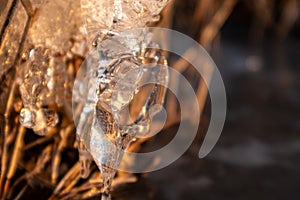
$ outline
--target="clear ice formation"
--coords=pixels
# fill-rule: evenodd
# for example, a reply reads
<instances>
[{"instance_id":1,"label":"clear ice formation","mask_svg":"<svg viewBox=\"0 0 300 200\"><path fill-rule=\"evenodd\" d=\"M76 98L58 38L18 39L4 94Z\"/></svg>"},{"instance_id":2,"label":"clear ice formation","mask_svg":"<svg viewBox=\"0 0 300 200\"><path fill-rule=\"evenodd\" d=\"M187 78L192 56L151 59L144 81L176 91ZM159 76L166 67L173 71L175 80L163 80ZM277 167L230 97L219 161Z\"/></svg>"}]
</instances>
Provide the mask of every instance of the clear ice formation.
<instances>
[{"instance_id":1,"label":"clear ice formation","mask_svg":"<svg viewBox=\"0 0 300 200\"><path fill-rule=\"evenodd\" d=\"M46 135L49 127L54 127L59 121L58 115L55 111L50 109L51 106L63 106L63 97L65 96L66 86L65 82L68 78L65 68L65 62L62 56L58 54L54 56L49 49L40 47L31 50L27 59L23 67L23 72L20 79L19 78L20 91L23 103L23 107L20 113L20 123L27 128L32 128L34 132L40 135Z\"/></svg>"},{"instance_id":2,"label":"clear ice formation","mask_svg":"<svg viewBox=\"0 0 300 200\"><path fill-rule=\"evenodd\" d=\"M160 53L156 44L151 41L151 34L147 32L147 29L138 29L125 33L121 33L110 37L102 41L95 50L90 53L81 67L74 84L73 95L74 110L81 114L75 116L75 122L77 122L77 135L79 142L84 144L87 150L92 156L101 171L104 185L104 190L103 199L109 198L109 190L111 182L122 160L124 152L132 140L138 136L145 136L150 129L151 119L155 113L159 112L164 100L165 92L168 79L168 68L166 60ZM82 166L86 165L82 160ZM86 152L80 151L81 154Z\"/></svg>"},{"instance_id":3,"label":"clear ice formation","mask_svg":"<svg viewBox=\"0 0 300 200\"><path fill-rule=\"evenodd\" d=\"M18 82L20 86L20 91L23 102L23 108L20 113L20 123L28 128L32 128L34 132L40 135L44 135L48 133L48 128L56 126L59 121L58 115L53 108L61 107L65 104L67 89L69 86L69 76L67 70L66 61L67 57L74 55L85 56L86 50L87 49L85 40L80 32L81 23L80 6L79 0L66 0L62 1L58 0L52 0L50 1L42 0L31 1L32 5L37 11L34 15L32 22L30 26L26 43L29 49L28 56L25 52L25 61L20 68L19 72Z\"/></svg>"},{"instance_id":4,"label":"clear ice formation","mask_svg":"<svg viewBox=\"0 0 300 200\"><path fill-rule=\"evenodd\" d=\"M109 31L117 33L136 28L140 28L145 27L146 24L159 20L159 14L164 7L165 7L169 0L81 0L81 8L83 17L85 20L85 27L89 38L94 39L96 35L100 32L107 32Z\"/></svg>"},{"instance_id":5,"label":"clear ice formation","mask_svg":"<svg viewBox=\"0 0 300 200\"><path fill-rule=\"evenodd\" d=\"M78 73L73 90L73 106L74 120L77 127L77 138L80 145L79 151L82 168L82 176L86 177L91 155L102 173L103 189L102 199L110 199L110 185L123 157L124 152L128 146L136 137L146 135L150 129L151 117L161 109L164 100L166 87L168 80L168 71L167 62L158 49L158 45L151 41L151 35L146 27L147 23L159 20L159 14L169 0L81 0L81 6L82 14L85 20L85 27L87 34L87 38L94 48L86 58Z\"/></svg>"},{"instance_id":6,"label":"clear ice formation","mask_svg":"<svg viewBox=\"0 0 300 200\"><path fill-rule=\"evenodd\" d=\"M68 51L72 45L70 41L71 38L78 33L82 23L80 12L80 0L75 0L37 0L34 6L38 6L38 10L35 15L34 19L29 31L29 35L30 43L37 47L38 46L42 46L50 49L56 52Z\"/></svg>"}]
</instances>

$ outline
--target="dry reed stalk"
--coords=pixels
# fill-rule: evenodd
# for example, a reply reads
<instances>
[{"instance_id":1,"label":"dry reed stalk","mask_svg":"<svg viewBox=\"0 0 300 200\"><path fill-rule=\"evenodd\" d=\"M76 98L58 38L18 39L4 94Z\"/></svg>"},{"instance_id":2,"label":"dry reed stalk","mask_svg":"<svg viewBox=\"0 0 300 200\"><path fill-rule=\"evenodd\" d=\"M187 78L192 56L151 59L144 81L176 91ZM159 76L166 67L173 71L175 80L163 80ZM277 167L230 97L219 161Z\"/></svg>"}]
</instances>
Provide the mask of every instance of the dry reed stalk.
<instances>
[{"instance_id":1,"label":"dry reed stalk","mask_svg":"<svg viewBox=\"0 0 300 200\"><path fill-rule=\"evenodd\" d=\"M21 198L23 197L25 192L29 186L27 185L25 185L20 191L16 197L15 196L15 200L23 199Z\"/></svg>"},{"instance_id":2,"label":"dry reed stalk","mask_svg":"<svg viewBox=\"0 0 300 200\"><path fill-rule=\"evenodd\" d=\"M3 200L5 198L4 189L4 185L7 172L8 158L9 158L8 145L9 144L7 141L9 137L10 133L10 120L13 108L13 105L16 88L16 81L14 81L11 88L6 106L6 109L4 115L5 122L4 123L4 129L3 146L1 164L0 186L0 197L1 195Z\"/></svg>"},{"instance_id":3,"label":"dry reed stalk","mask_svg":"<svg viewBox=\"0 0 300 200\"><path fill-rule=\"evenodd\" d=\"M225 0L227 1L223 1L221 6L220 7L216 12L212 18L209 22L203 29L201 33L201 35L198 41L209 51L211 47L211 44L213 40L217 35L219 32L221 28L232 12L232 11L238 0Z\"/></svg>"},{"instance_id":4,"label":"dry reed stalk","mask_svg":"<svg viewBox=\"0 0 300 200\"><path fill-rule=\"evenodd\" d=\"M28 187L28 185L33 185L40 184L44 185L48 187L52 187L50 183L46 180L40 178L38 174L40 173L44 173L43 170L45 170L47 165L51 159L52 155L53 144L49 144L49 145L45 147L40 155L38 156L37 161L33 169L32 170L28 169L26 170L27 172L23 175L17 178L14 182L8 193L8 199L12 198L13 194L16 190L15 189L22 181L26 179L27 183L23 188L20 193L17 194L16 199L21 198L25 191ZM15 148L13 156L11 163L10 171L8 172L8 176L7 180L10 180L13 176L15 172L17 165L23 166L21 162L21 151L24 151L22 147L23 145L23 140L26 129L22 126L20 126L20 133L18 134L18 138L15 144Z\"/></svg>"},{"instance_id":5,"label":"dry reed stalk","mask_svg":"<svg viewBox=\"0 0 300 200\"><path fill-rule=\"evenodd\" d=\"M30 173L37 174L43 171L44 169L45 171L46 166L50 161L52 157L53 147L53 146L54 145L50 144L46 146L43 150L41 154L38 158L37 163L35 167Z\"/></svg>"},{"instance_id":6,"label":"dry reed stalk","mask_svg":"<svg viewBox=\"0 0 300 200\"><path fill-rule=\"evenodd\" d=\"M21 0L21 2L26 11L28 15L28 16L32 17L34 15L35 9L34 9L32 4L31 4L30 0Z\"/></svg>"},{"instance_id":7,"label":"dry reed stalk","mask_svg":"<svg viewBox=\"0 0 300 200\"><path fill-rule=\"evenodd\" d=\"M63 189L69 185L76 185L72 182L78 182L80 175L80 164L78 161L66 174L60 181L57 185L53 192L51 197L48 199L52 200L56 198L60 194Z\"/></svg>"},{"instance_id":8,"label":"dry reed stalk","mask_svg":"<svg viewBox=\"0 0 300 200\"><path fill-rule=\"evenodd\" d=\"M22 152L23 141L26 129L22 126L19 126L18 134L16 140L15 145L12 156L11 157L10 165L6 177L6 181L4 187L3 197L4 199L7 195L10 188L11 182L11 180L14 176L16 172L18 162L20 159Z\"/></svg>"},{"instance_id":9,"label":"dry reed stalk","mask_svg":"<svg viewBox=\"0 0 300 200\"><path fill-rule=\"evenodd\" d=\"M73 180L74 181L70 182L71 183L67 185L65 189L60 192L59 196L62 196L66 194L70 191L71 191L72 187L73 189L74 187L78 182L80 180L80 176L76 176Z\"/></svg>"},{"instance_id":10,"label":"dry reed stalk","mask_svg":"<svg viewBox=\"0 0 300 200\"><path fill-rule=\"evenodd\" d=\"M227 1L223 1L221 6L220 7L216 12L210 21L203 29L199 38L198 37L198 42L202 44L208 51L210 51L212 44L213 41L217 36L220 31L221 28L232 12L233 8L234 8L238 1L239 0L225 0ZM206 100L208 91L206 83L205 83L203 78L201 78L198 85L197 93L196 93L200 111L201 112L203 111L205 100ZM207 80L209 85L209 83L212 76L213 70L214 69L207 67L203 67L204 71L202 71L202 75L209 78Z\"/></svg>"},{"instance_id":11,"label":"dry reed stalk","mask_svg":"<svg viewBox=\"0 0 300 200\"><path fill-rule=\"evenodd\" d=\"M201 0L197 5L194 15L194 20L193 18L195 24L207 24L198 30L200 36L197 41L200 43L209 51L212 45L213 40L216 38L223 24L227 20L231 13L238 0L233 0L223 1L220 7L215 5L215 1ZM176 96L172 95L168 95L167 109L168 115L168 124L174 124L171 122L178 122L179 118L178 116ZM197 91L197 98L200 110L201 112L204 106L207 94L207 87L203 79L201 79L198 86ZM173 66L174 69L181 73L189 67L190 63L185 60L184 58L180 58ZM170 84L176 90L173 92L177 92L179 85L177 77L171 75L170 80ZM193 59L198 55L193 49L189 49L185 52L183 57L187 57ZM208 78L208 82L213 74L212 69L206 69L202 75ZM213 15L212 11L216 8L214 7L218 7L218 8Z\"/></svg>"},{"instance_id":12,"label":"dry reed stalk","mask_svg":"<svg viewBox=\"0 0 300 200\"><path fill-rule=\"evenodd\" d=\"M27 179L29 177L34 177L43 170L45 169L47 163L51 160L52 152L52 146L51 144L47 146L46 146L42 152L40 157L37 160L36 165L32 171L26 170L29 172L27 172L16 179L13 184L8 193L8 199L12 199L10 198L16 190L15 188L23 181ZM15 198L17 199L23 197L23 195L28 186L28 184L25 184L25 186L23 186L23 188ZM18 163L18 164L22 165L19 163Z\"/></svg>"},{"instance_id":13,"label":"dry reed stalk","mask_svg":"<svg viewBox=\"0 0 300 200\"><path fill-rule=\"evenodd\" d=\"M52 184L56 184L57 182L58 177L59 173L59 169L61 160L61 155L64 149L67 147L71 137L71 134L74 134L74 130L75 130L74 124L69 124L65 129L61 129L60 132L60 136L59 143L54 155L52 162L52 166L51 181Z\"/></svg>"},{"instance_id":14,"label":"dry reed stalk","mask_svg":"<svg viewBox=\"0 0 300 200\"><path fill-rule=\"evenodd\" d=\"M63 193L60 193L59 198L60 199L71 199L75 197L76 196L75 200L76 199L84 199L83 196L87 194L84 193L89 193L90 197L96 196L101 194L102 190L101 185L102 187L102 181L100 172L95 172L91 175L90 179L79 186L78 187L67 190ZM94 179L96 180L94 181L90 181Z\"/></svg>"},{"instance_id":15,"label":"dry reed stalk","mask_svg":"<svg viewBox=\"0 0 300 200\"><path fill-rule=\"evenodd\" d=\"M173 24L174 10L174 0L173 0L169 2L163 10L161 14L162 18L161 22L160 20L157 26L162 28L171 29ZM162 32L162 34L158 37L162 38L161 42L161 48L164 49L169 49L169 43L170 45L169 37L166 32ZM168 56L168 52L166 51L164 51L163 54L166 58Z\"/></svg>"},{"instance_id":16,"label":"dry reed stalk","mask_svg":"<svg viewBox=\"0 0 300 200\"><path fill-rule=\"evenodd\" d=\"M158 23L158 27L166 28L168 29L172 29L173 24L174 12L175 0L172 1L171 0L163 10L161 14L162 18L162 20ZM168 126L172 124L177 123L178 119L177 107L177 103L176 99L169 91L168 94L167 108L166 108L168 115L168 120L167 118L166 126ZM158 36L163 39L159 40L162 41L161 46L162 49L169 49L170 41L170 36L165 32L163 32ZM169 56L169 52L167 51L163 51L163 55L167 57ZM173 80L174 77L170 77L170 81Z\"/></svg>"},{"instance_id":17,"label":"dry reed stalk","mask_svg":"<svg viewBox=\"0 0 300 200\"><path fill-rule=\"evenodd\" d=\"M300 13L300 2L297 0L286 0L283 6L282 11L282 13L279 22L276 27L277 34L280 38L285 39L288 35L288 34L291 30L299 17Z\"/></svg>"},{"instance_id":18,"label":"dry reed stalk","mask_svg":"<svg viewBox=\"0 0 300 200\"><path fill-rule=\"evenodd\" d=\"M36 146L41 145L44 143L48 142L49 141L58 133L58 129L56 128L54 129L50 129L48 134L46 136L33 141L33 142L26 144L23 148L24 151L28 150Z\"/></svg>"},{"instance_id":19,"label":"dry reed stalk","mask_svg":"<svg viewBox=\"0 0 300 200\"><path fill-rule=\"evenodd\" d=\"M16 126L12 127L12 130L10 130L10 134L8 136L6 140L6 146L11 147L14 143L16 138L18 127L18 123L17 116L14 121L16 122Z\"/></svg>"},{"instance_id":20,"label":"dry reed stalk","mask_svg":"<svg viewBox=\"0 0 300 200\"><path fill-rule=\"evenodd\" d=\"M167 127L171 125L180 121L180 117L178 114L178 107L176 97L179 87L179 81L178 77L175 74L171 74L169 81L171 88L175 88L173 92L176 94L169 94L167 104L168 121L166 125ZM187 58L193 60L197 57L197 52L193 49L188 49L181 58L178 59L173 66L173 69L177 71L179 73L183 73L190 65L190 63L184 58Z\"/></svg>"}]
</instances>

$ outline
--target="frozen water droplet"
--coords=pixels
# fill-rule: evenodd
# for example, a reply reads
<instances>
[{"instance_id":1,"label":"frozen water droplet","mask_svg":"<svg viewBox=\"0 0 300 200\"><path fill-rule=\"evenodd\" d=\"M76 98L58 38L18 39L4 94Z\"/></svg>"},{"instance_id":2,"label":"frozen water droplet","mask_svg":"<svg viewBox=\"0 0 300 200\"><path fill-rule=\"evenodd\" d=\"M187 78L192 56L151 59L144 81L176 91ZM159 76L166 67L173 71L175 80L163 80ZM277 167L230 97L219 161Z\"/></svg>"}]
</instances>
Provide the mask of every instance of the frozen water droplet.
<instances>
[{"instance_id":1,"label":"frozen water droplet","mask_svg":"<svg viewBox=\"0 0 300 200\"><path fill-rule=\"evenodd\" d=\"M47 134L47 128L52 127L53 127L58 123L59 119L59 118L56 112L46 109L37 109L24 107L20 112L20 123L27 128L32 128L36 133L40 135L44 135Z\"/></svg>"},{"instance_id":2,"label":"frozen water droplet","mask_svg":"<svg viewBox=\"0 0 300 200\"><path fill-rule=\"evenodd\" d=\"M46 135L49 127L53 127L59 122L59 118L56 112L42 108L45 107L55 105L59 107L62 106L65 101L68 77L64 60L62 55L53 53L51 50L42 47L38 47L30 50L29 57L24 66L24 72L19 79L21 97L25 108L22 112L22 116L27 116L25 115L34 116L29 114L34 112L35 121L30 124L29 122L30 117L21 117L20 121L26 125L26 127L31 128L39 135Z\"/></svg>"},{"instance_id":3,"label":"frozen water droplet","mask_svg":"<svg viewBox=\"0 0 300 200\"><path fill-rule=\"evenodd\" d=\"M36 115L34 111L27 108L22 108L20 112L20 122L24 127L29 128L33 128L35 124L36 120Z\"/></svg>"}]
</instances>

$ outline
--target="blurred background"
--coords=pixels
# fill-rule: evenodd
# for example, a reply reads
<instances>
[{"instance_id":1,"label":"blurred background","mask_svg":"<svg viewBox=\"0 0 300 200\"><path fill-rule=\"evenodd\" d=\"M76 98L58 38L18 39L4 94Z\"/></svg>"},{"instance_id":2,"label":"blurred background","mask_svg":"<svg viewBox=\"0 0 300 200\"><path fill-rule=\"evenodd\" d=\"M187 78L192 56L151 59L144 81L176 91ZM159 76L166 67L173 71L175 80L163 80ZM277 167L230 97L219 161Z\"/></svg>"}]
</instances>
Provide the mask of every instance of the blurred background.
<instances>
[{"instance_id":1,"label":"blurred background","mask_svg":"<svg viewBox=\"0 0 300 200\"><path fill-rule=\"evenodd\" d=\"M209 96L203 99L203 112L198 133L194 143L182 157L166 168L146 174L136 174L137 179L127 178L122 185L115 188L112 194L113 199L122 200L154 199L159 200L180 200L184 199L195 200L250 200L281 199L296 200L300 199L300 78L300 0L172 0L162 12L161 21L152 25L176 30L190 36L204 47L215 61L222 75L226 89L227 97L227 114L224 129L217 144L211 153L203 159L198 159L198 153L210 120L210 101ZM76 194L89 189L95 189L92 182L84 188L79 186L85 182L73 177L79 177L79 172L73 169L80 168L76 164L78 157L76 149L71 145L64 147L62 154L62 160L57 183L50 183L51 166L46 167L43 173L31 173L35 162L42 151L52 143L56 150L61 136L48 137L45 141L29 151L34 157L25 156L25 164L19 163L16 171L11 178L12 186L7 191L8 196L2 199L29 199L33 196L43 199L61 199L57 185L72 166L72 177L78 181L67 189L75 193L69 197L63 195L64 199L82 199ZM5 63L5 58L20 59L21 55L18 51L0 57L2 71L0 75L1 88L0 98L2 102L7 102L8 95L13 81L14 65ZM178 127L178 122L167 127L147 144L142 145L141 151L147 151L164 145L172 138ZM5 49L5 42L11 40L8 33L4 38L5 19L8 8L20 1L0 0L1 21L0 25L1 37L1 49ZM36 140L42 141L40 137L30 135L33 131L27 130L24 141L27 145ZM1 119L1 133L4 133L4 128L6 103L0 103ZM194 70L192 66L183 67L182 73L187 77L193 78ZM24 43L21 33L19 39L12 43L8 43L18 47ZM25 33L30 23L18 23ZM170 61L171 66L177 62L176 58L171 56ZM99 199L98 192L90 199ZM31 0L24 0L22 5L26 5ZM3 136L1 136L0 144L3 144ZM8 150L13 152L13 144ZM53 151L46 155L54 155ZM195 80L197 86L199 77ZM13 139L17 134L12 134ZM5 187L0 184L0 189ZM31 13L30 9L25 12ZM31 18L29 14L27 21ZM92 169L96 171L95 165Z\"/></svg>"},{"instance_id":2,"label":"blurred background","mask_svg":"<svg viewBox=\"0 0 300 200\"><path fill-rule=\"evenodd\" d=\"M201 161L197 156L205 130L209 121L209 96L206 103L197 139L184 156L171 165L159 171L148 174L146 178L142 180L143 184L133 185L128 197L137 196L129 199L138 199L142 198L135 192L141 189L148 191L149 199L208 199L225 200L276 199L300 199L300 173L300 79L300 22L299 18L300 0L290 0L190 0L186 1L176 0L164 11L162 26L170 27L192 37L205 47L216 63L222 75L226 89L228 101L228 107L225 125L219 141L211 153Z\"/></svg>"}]
</instances>

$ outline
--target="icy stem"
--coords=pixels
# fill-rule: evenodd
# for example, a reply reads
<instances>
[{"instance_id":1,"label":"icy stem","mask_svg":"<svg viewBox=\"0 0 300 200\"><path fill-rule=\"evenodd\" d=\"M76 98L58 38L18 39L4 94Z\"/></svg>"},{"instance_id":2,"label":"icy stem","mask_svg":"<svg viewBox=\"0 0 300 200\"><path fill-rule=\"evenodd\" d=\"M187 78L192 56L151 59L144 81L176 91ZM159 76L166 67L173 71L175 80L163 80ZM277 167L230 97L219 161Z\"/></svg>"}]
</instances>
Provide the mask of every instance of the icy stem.
<instances>
[{"instance_id":1,"label":"icy stem","mask_svg":"<svg viewBox=\"0 0 300 200\"><path fill-rule=\"evenodd\" d=\"M54 111L44 107L55 106L62 106L64 97L65 97L66 83L68 79L63 58L59 55L53 55L49 49L38 47L30 51L27 60L22 67L24 72L19 74L19 79L20 91L23 103L23 108L20 113L20 123L28 128L32 128L37 134L42 135L48 134L47 133L48 128L53 127L59 122L58 114Z\"/></svg>"},{"instance_id":2,"label":"icy stem","mask_svg":"<svg viewBox=\"0 0 300 200\"><path fill-rule=\"evenodd\" d=\"M151 42L151 34L143 29L140 29L126 34L122 33L106 39L101 42L97 48L88 55L79 72L74 85L73 96L74 103L75 119L77 126L77 136L91 154L102 174L104 194L102 195L102 199L109 199L109 192L111 183L122 160L125 151L136 136L144 136L149 132L151 123L151 117L158 112L159 112L163 104L168 77L168 68L165 58L161 56L160 51L156 49L157 45Z\"/></svg>"}]
</instances>

